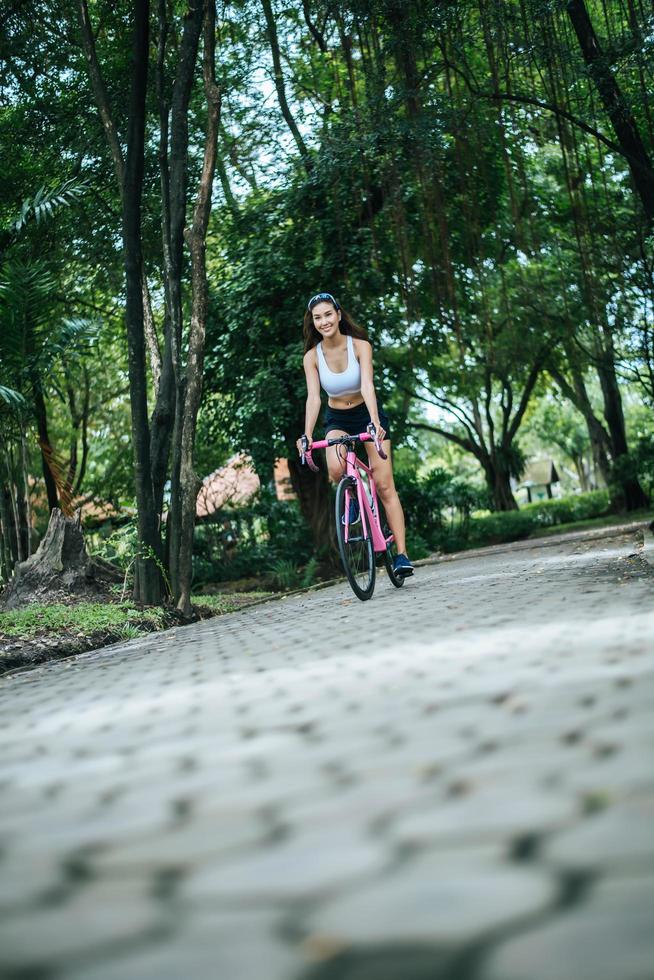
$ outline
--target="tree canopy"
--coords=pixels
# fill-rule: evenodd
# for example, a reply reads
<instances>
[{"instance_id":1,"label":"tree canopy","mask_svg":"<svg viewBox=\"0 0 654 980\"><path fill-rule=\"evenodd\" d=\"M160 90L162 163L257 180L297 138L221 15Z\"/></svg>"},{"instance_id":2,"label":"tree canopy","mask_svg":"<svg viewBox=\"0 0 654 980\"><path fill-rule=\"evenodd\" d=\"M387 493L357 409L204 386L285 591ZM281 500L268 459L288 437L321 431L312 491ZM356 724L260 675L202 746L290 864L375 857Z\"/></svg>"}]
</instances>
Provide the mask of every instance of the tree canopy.
<instances>
[{"instance_id":1,"label":"tree canopy","mask_svg":"<svg viewBox=\"0 0 654 980\"><path fill-rule=\"evenodd\" d=\"M560 447L583 489L606 483L616 508L636 509L646 502L634 447L652 434L630 424L632 405L654 406L652 9L640 0L353 0L306 0L293 6L267 0L187 4L41 1L14 5L0 27L0 140L14 149L0 178L1 423L6 444L2 474L4 570L31 549L29 503L44 480L48 504L91 495L138 507L141 599L171 587L181 608L188 603L195 495L200 478L234 452L248 452L265 483L278 457L289 457L291 479L318 548L329 537L327 480L299 468L293 446L304 425L301 320L309 295L327 288L370 333L379 397L392 415L397 446L467 460L496 511L516 508L514 486L534 445Z\"/></svg>"}]
</instances>

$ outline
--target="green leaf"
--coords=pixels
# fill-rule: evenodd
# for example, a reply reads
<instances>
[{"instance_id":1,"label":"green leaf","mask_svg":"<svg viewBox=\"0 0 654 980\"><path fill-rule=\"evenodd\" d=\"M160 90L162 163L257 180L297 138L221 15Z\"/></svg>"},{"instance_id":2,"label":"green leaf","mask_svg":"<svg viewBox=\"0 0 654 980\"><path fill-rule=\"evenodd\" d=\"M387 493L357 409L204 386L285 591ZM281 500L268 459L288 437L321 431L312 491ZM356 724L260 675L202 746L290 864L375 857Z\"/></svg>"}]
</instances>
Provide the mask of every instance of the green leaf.
<instances>
[{"instance_id":1,"label":"green leaf","mask_svg":"<svg viewBox=\"0 0 654 980\"><path fill-rule=\"evenodd\" d=\"M28 405L24 397L20 392L2 385L0 385L0 398L8 405L10 409L17 410L23 409Z\"/></svg>"}]
</instances>

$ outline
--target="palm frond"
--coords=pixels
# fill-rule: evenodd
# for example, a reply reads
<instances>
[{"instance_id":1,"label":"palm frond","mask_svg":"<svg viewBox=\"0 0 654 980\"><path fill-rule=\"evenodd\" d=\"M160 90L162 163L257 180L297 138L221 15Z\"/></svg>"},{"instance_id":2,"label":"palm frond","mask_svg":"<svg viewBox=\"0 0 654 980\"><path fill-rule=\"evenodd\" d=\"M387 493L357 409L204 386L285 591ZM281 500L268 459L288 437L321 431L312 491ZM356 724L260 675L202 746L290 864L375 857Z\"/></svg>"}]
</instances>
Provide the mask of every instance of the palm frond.
<instances>
[{"instance_id":1,"label":"palm frond","mask_svg":"<svg viewBox=\"0 0 654 980\"><path fill-rule=\"evenodd\" d=\"M38 189L34 197L23 202L20 212L11 227L11 232L17 235L33 216L37 224L43 219L52 215L57 208L69 206L87 190L87 183L83 180L72 178L55 188L49 188L45 185Z\"/></svg>"},{"instance_id":2,"label":"palm frond","mask_svg":"<svg viewBox=\"0 0 654 980\"><path fill-rule=\"evenodd\" d=\"M43 261L25 262L17 258L13 258L4 265L0 279L0 362L3 368L3 380L15 388L22 388L22 378L29 365L29 361L40 349L39 333L47 331L49 325L55 318L55 280L50 270Z\"/></svg>"},{"instance_id":3,"label":"palm frond","mask_svg":"<svg viewBox=\"0 0 654 980\"><path fill-rule=\"evenodd\" d=\"M56 296L56 280L46 262L33 260L29 262L13 259L6 264L0 279L0 362L3 366L3 381L21 389L24 378L35 372L44 378L63 354L72 357L89 351L96 339L101 325L97 319L77 317L61 317Z\"/></svg>"},{"instance_id":4,"label":"palm frond","mask_svg":"<svg viewBox=\"0 0 654 980\"><path fill-rule=\"evenodd\" d=\"M49 315L55 304L57 282L50 266L43 259L32 259L25 261L16 257L6 262L2 270L0 281L0 314L4 319L8 316L35 321Z\"/></svg>"},{"instance_id":5,"label":"palm frond","mask_svg":"<svg viewBox=\"0 0 654 980\"><path fill-rule=\"evenodd\" d=\"M51 371L55 363L61 355L76 356L88 352L96 338L100 327L100 322L91 318L65 318L49 325L46 334L43 330L38 331L38 347L35 353L33 362L39 374L44 377Z\"/></svg>"},{"instance_id":6,"label":"palm frond","mask_svg":"<svg viewBox=\"0 0 654 980\"><path fill-rule=\"evenodd\" d=\"M25 398L19 391L0 384L0 399L10 410L15 411L23 410L28 406Z\"/></svg>"}]
</instances>

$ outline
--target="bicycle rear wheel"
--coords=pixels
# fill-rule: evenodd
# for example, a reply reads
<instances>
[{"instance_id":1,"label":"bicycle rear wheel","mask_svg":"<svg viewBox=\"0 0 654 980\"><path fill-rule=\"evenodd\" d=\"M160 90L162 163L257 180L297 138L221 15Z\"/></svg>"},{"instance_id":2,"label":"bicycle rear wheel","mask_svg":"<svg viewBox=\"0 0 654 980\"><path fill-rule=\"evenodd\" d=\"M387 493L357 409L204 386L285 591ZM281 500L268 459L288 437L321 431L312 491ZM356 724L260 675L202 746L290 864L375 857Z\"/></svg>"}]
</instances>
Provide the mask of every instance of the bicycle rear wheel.
<instances>
[{"instance_id":1,"label":"bicycle rear wheel","mask_svg":"<svg viewBox=\"0 0 654 980\"><path fill-rule=\"evenodd\" d=\"M388 577L393 586L399 589L404 585L405 580L404 576L398 575L393 571L393 563L394 559L397 554L397 549L394 541L387 545L383 556ZM391 532L386 521L385 514L382 513L382 526L384 537L388 538Z\"/></svg>"},{"instance_id":2,"label":"bicycle rear wheel","mask_svg":"<svg viewBox=\"0 0 654 980\"><path fill-rule=\"evenodd\" d=\"M359 522L349 525L347 543L345 539L344 517L348 509L350 500L356 500L356 486L351 478L346 477L341 480L337 487L335 508L336 532L341 560L350 585L356 596L363 601L370 599L374 590L376 569L372 539L370 534L364 539L365 513L361 513Z\"/></svg>"}]
</instances>

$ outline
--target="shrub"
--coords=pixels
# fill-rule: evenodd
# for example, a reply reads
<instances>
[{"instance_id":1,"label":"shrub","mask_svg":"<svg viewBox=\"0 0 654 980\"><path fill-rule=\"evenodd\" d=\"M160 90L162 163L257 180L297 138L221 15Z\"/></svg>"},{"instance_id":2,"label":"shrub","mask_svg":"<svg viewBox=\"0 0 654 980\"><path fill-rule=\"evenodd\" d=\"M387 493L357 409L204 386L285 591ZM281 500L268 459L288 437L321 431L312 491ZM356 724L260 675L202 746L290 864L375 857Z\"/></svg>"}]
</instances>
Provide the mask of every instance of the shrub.
<instances>
[{"instance_id":1,"label":"shrub","mask_svg":"<svg viewBox=\"0 0 654 980\"><path fill-rule=\"evenodd\" d=\"M654 435L649 434L639 434L636 440L632 454L636 464L637 474L644 489L650 498L654 496Z\"/></svg>"},{"instance_id":2,"label":"shrub","mask_svg":"<svg viewBox=\"0 0 654 980\"><path fill-rule=\"evenodd\" d=\"M537 529L586 520L609 513L609 492L605 490L527 504L518 511L498 512L472 517L473 512L488 508L488 496L485 490L453 477L443 469L437 468L420 477L415 469L403 468L398 473L397 480L407 524L407 550L413 559L423 558L437 550L449 552L480 546L524 539ZM196 527L194 566L194 585L269 575L280 589L293 589L310 585L317 575L318 559L312 555L312 539L296 501L278 501L270 491L263 490L247 506L222 510L213 520Z\"/></svg>"},{"instance_id":3,"label":"shrub","mask_svg":"<svg viewBox=\"0 0 654 980\"><path fill-rule=\"evenodd\" d=\"M406 536L407 551L411 558L416 560L428 557L434 549L430 546L422 535L411 527L407 527Z\"/></svg>"},{"instance_id":4,"label":"shrub","mask_svg":"<svg viewBox=\"0 0 654 980\"><path fill-rule=\"evenodd\" d=\"M194 584L235 580L240 578L258 576L269 571L275 563L287 562L299 569L311 560L312 544L311 535L296 501L278 501L272 491L262 488L253 500L243 507L225 508L215 514L213 520L196 526L194 546ZM288 567L284 574L288 580L291 574ZM297 572L300 580L304 574Z\"/></svg>"},{"instance_id":5,"label":"shrub","mask_svg":"<svg viewBox=\"0 0 654 980\"><path fill-rule=\"evenodd\" d=\"M524 539L538 526L535 517L523 511L496 512L473 519L470 523L468 538L468 546L473 547Z\"/></svg>"},{"instance_id":6,"label":"shrub","mask_svg":"<svg viewBox=\"0 0 654 980\"><path fill-rule=\"evenodd\" d=\"M405 469L398 476L398 484L407 526L407 546L413 557L424 557L436 549L445 549L445 542L457 542L457 547L464 539L472 510L487 506L487 495L485 491L454 477L446 471L438 467L431 470L426 476L419 477L415 469Z\"/></svg>"},{"instance_id":7,"label":"shrub","mask_svg":"<svg viewBox=\"0 0 654 980\"><path fill-rule=\"evenodd\" d=\"M533 517L537 527L545 527L580 521L602 516L609 513L610 505L609 492L605 490L597 490L582 494L569 496L561 498L535 502L522 507L520 513L527 514Z\"/></svg>"},{"instance_id":8,"label":"shrub","mask_svg":"<svg viewBox=\"0 0 654 980\"><path fill-rule=\"evenodd\" d=\"M96 541L96 536L88 534L87 537L93 553L111 562L126 571L131 567L139 551L137 520L133 519L114 529L107 535L101 537Z\"/></svg>"},{"instance_id":9,"label":"shrub","mask_svg":"<svg viewBox=\"0 0 654 980\"><path fill-rule=\"evenodd\" d=\"M278 559L269 567L268 571L271 575L273 583L280 589L291 590L301 588L306 588L313 584L318 568L318 560L313 556L303 568L296 562L290 559Z\"/></svg>"},{"instance_id":10,"label":"shrub","mask_svg":"<svg viewBox=\"0 0 654 980\"><path fill-rule=\"evenodd\" d=\"M584 494L536 502L523 506L519 511L497 512L473 518L470 523L467 541L468 546L479 546L524 539L537 529L567 524L604 516L610 512L609 494L607 490L598 490Z\"/></svg>"}]
</instances>

